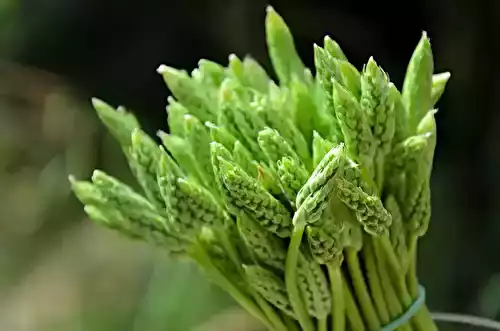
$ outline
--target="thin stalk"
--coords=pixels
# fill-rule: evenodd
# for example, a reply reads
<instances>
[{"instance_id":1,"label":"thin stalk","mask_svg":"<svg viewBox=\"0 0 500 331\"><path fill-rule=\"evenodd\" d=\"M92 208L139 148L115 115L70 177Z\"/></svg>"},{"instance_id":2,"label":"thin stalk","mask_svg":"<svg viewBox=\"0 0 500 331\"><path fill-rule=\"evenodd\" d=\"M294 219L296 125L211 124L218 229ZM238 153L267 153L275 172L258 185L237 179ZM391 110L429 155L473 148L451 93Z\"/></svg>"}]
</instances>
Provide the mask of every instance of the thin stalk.
<instances>
[{"instance_id":1,"label":"thin stalk","mask_svg":"<svg viewBox=\"0 0 500 331\"><path fill-rule=\"evenodd\" d=\"M274 327L267 318L259 307L255 303L253 300L248 297L215 266L212 262L210 257L204 248L200 243L195 243L191 249L190 256L202 266L207 274L212 278L215 283L228 293L245 309L253 316L263 323L270 331L275 331Z\"/></svg>"},{"instance_id":2,"label":"thin stalk","mask_svg":"<svg viewBox=\"0 0 500 331\"><path fill-rule=\"evenodd\" d=\"M327 267L330 284L332 300L332 331L345 331L345 317L346 309L344 300L343 285L342 273L341 272L340 267L329 264L328 263Z\"/></svg>"},{"instance_id":3,"label":"thin stalk","mask_svg":"<svg viewBox=\"0 0 500 331\"><path fill-rule=\"evenodd\" d=\"M418 291L417 266L417 239L415 236L411 236L408 241L409 261L409 268L406 276L406 280L410 291L411 296L415 299L418 295Z\"/></svg>"},{"instance_id":4,"label":"thin stalk","mask_svg":"<svg viewBox=\"0 0 500 331\"><path fill-rule=\"evenodd\" d=\"M328 331L328 318L326 317L324 318L318 319L317 324L317 331Z\"/></svg>"},{"instance_id":5,"label":"thin stalk","mask_svg":"<svg viewBox=\"0 0 500 331\"><path fill-rule=\"evenodd\" d=\"M373 245L375 252L374 256L376 260L376 264L381 281L382 288L390 315L391 322L392 321L405 312L402 305L391 282L390 277L384 264L383 259L381 255L383 253L378 245ZM412 328L410 322L398 328L402 331L412 331Z\"/></svg>"},{"instance_id":6,"label":"thin stalk","mask_svg":"<svg viewBox=\"0 0 500 331\"><path fill-rule=\"evenodd\" d=\"M404 309L408 309L412 305L414 300L410 294L407 287L404 275L398 273L399 269L395 270L395 267L391 257L391 250L395 257L395 254L391 246L384 245L384 240L376 240L373 244L379 245L379 249L384 252L384 254L380 254L383 261L388 264L392 272L393 281L396 286L400 300L404 307ZM423 331L437 331L437 327L430 315L425 305L423 306L412 319L412 321L418 330Z\"/></svg>"},{"instance_id":7,"label":"thin stalk","mask_svg":"<svg viewBox=\"0 0 500 331\"><path fill-rule=\"evenodd\" d=\"M297 267L299 254L299 250L306 224L302 223L296 224L290 242L285 265L285 281L287 290L291 304L296 314L303 331L314 331L315 329L314 325L303 302L299 289L297 279Z\"/></svg>"},{"instance_id":8,"label":"thin stalk","mask_svg":"<svg viewBox=\"0 0 500 331\"><path fill-rule=\"evenodd\" d=\"M341 273L343 287L344 299L346 309L346 313L349 323L351 331L365 331L366 329L364 323L351 290L346 280L344 275Z\"/></svg>"},{"instance_id":9,"label":"thin stalk","mask_svg":"<svg viewBox=\"0 0 500 331\"><path fill-rule=\"evenodd\" d=\"M401 265L395 252L390 241L389 237L386 234L385 236L375 237L374 240L377 244L378 243L383 250L385 258L391 268L392 272L399 277L402 273L401 272Z\"/></svg>"},{"instance_id":10,"label":"thin stalk","mask_svg":"<svg viewBox=\"0 0 500 331\"><path fill-rule=\"evenodd\" d=\"M384 326L390 322L390 318L383 292L381 282L377 268L373 245L370 245L370 240L365 240L364 246L362 250L365 263L367 271L368 284L371 291L372 297L381 322Z\"/></svg>"},{"instance_id":11,"label":"thin stalk","mask_svg":"<svg viewBox=\"0 0 500 331\"><path fill-rule=\"evenodd\" d=\"M251 294L254 298L259 306L260 306L264 313L272 324L274 325L274 329L277 331L288 331L287 327L276 311L262 296L251 289L250 290Z\"/></svg>"},{"instance_id":12,"label":"thin stalk","mask_svg":"<svg viewBox=\"0 0 500 331\"><path fill-rule=\"evenodd\" d=\"M357 252L351 248L347 248L346 251L346 256L348 268L350 273L355 293L359 301L360 306L367 323L369 331L377 331L380 329L381 325L377 315L374 307L371 301L367 287L364 280L359 261L357 256Z\"/></svg>"}]
</instances>

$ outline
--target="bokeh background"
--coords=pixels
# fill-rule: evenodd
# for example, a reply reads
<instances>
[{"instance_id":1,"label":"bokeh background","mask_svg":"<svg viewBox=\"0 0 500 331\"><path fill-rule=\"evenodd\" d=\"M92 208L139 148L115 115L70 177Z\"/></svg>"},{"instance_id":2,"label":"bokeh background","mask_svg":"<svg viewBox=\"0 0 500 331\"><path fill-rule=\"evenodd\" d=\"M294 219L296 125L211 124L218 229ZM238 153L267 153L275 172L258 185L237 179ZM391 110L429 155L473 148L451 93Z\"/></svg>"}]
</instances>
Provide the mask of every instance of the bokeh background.
<instances>
[{"instance_id":1,"label":"bokeh background","mask_svg":"<svg viewBox=\"0 0 500 331\"><path fill-rule=\"evenodd\" d=\"M169 261L162 252L143 244L129 241L107 230L95 226L84 217L81 206L70 194L67 174L88 178L95 167L104 169L129 182L131 178L117 145L102 128L89 104L89 97L96 96L114 105L123 105L133 110L149 133L166 128L165 104L168 91L155 70L160 63L191 70L202 57L226 64L229 53L240 55L250 54L271 71L265 48L264 21L266 2L261 0L96 1L74 0L31 1L27 0L0 0L0 331L73 331L259 330L252 320L238 310L227 296L206 282L193 265ZM427 30L433 45L437 71L452 71L452 78L438 108L438 143L432 180L433 200L432 225L420 248L420 276L428 291L428 303L433 311L463 312L500 319L500 133L499 80L500 1L430 0L388 2L283 0L270 2L286 20L295 36L297 47L305 62L312 67L312 42L320 42L326 33L338 41L351 61L359 68L372 55L400 87L409 58L423 30Z\"/></svg>"}]
</instances>

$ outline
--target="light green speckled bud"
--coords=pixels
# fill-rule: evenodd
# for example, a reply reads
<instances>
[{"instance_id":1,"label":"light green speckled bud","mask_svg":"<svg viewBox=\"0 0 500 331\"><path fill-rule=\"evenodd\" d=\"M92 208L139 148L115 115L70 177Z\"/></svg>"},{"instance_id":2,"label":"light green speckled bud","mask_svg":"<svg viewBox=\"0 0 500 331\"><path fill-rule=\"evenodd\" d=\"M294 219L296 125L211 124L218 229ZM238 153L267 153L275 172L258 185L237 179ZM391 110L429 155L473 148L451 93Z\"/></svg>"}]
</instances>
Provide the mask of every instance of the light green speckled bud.
<instances>
[{"instance_id":1,"label":"light green speckled bud","mask_svg":"<svg viewBox=\"0 0 500 331\"><path fill-rule=\"evenodd\" d=\"M363 112L368 115L376 147L384 156L390 152L395 128L395 120L393 102L389 92L389 80L386 74L371 57L364 69L361 81L361 88L362 92L360 101L360 105Z\"/></svg>"},{"instance_id":2,"label":"light green speckled bud","mask_svg":"<svg viewBox=\"0 0 500 331\"><path fill-rule=\"evenodd\" d=\"M254 89L262 93L267 93L269 88L269 83L270 79L266 72L259 63L252 58L248 56L246 56L243 61L243 66L244 74L246 82L246 86Z\"/></svg>"},{"instance_id":3,"label":"light green speckled bud","mask_svg":"<svg viewBox=\"0 0 500 331\"><path fill-rule=\"evenodd\" d=\"M426 33L424 31L420 40L413 53L408 66L404 81L402 92L403 101L408 110L408 115L410 134L414 133L419 122L432 107L432 80L434 68L433 57L430 43Z\"/></svg>"},{"instance_id":4,"label":"light green speckled bud","mask_svg":"<svg viewBox=\"0 0 500 331\"><path fill-rule=\"evenodd\" d=\"M266 24L266 37L268 49L272 64L280 82L280 84L285 85L289 84L294 74L301 78L304 78L305 70L305 66L297 53L291 32L281 16L270 6L267 7Z\"/></svg>"},{"instance_id":5,"label":"light green speckled bud","mask_svg":"<svg viewBox=\"0 0 500 331\"><path fill-rule=\"evenodd\" d=\"M304 164L308 167L310 166L311 160L310 152L306 141L302 133L295 125L292 120L292 114L288 114L286 109L280 108L276 108L267 102L255 108L256 111L269 127L278 131L279 133L287 142L301 159ZM289 106L293 108L293 105Z\"/></svg>"},{"instance_id":6,"label":"light green speckled bud","mask_svg":"<svg viewBox=\"0 0 500 331\"><path fill-rule=\"evenodd\" d=\"M338 43L332 39L328 36L324 36L324 48L328 53L331 56L336 59L342 60L344 61L348 61L347 58Z\"/></svg>"},{"instance_id":7,"label":"light green speckled bud","mask_svg":"<svg viewBox=\"0 0 500 331\"><path fill-rule=\"evenodd\" d=\"M151 219L161 221L161 219L155 206L151 204L148 200L136 192L126 184L111 176L99 170L94 170L92 177L92 181L95 187L99 190L106 200L106 204L114 208L118 209L123 213L128 216L135 219Z\"/></svg>"},{"instance_id":8,"label":"light green speckled bud","mask_svg":"<svg viewBox=\"0 0 500 331\"><path fill-rule=\"evenodd\" d=\"M395 117L395 129L393 141L393 145L399 143L408 137L408 113L406 107L403 102L401 94L393 83L389 83L389 94L393 101L394 108L393 112Z\"/></svg>"},{"instance_id":9,"label":"light green speckled bud","mask_svg":"<svg viewBox=\"0 0 500 331\"><path fill-rule=\"evenodd\" d=\"M163 77L166 84L177 100L187 108L189 112L204 122L207 121L211 121L215 120L215 106L210 100L206 92L206 89L188 75L186 71L182 70L178 70L162 64L157 70Z\"/></svg>"},{"instance_id":10,"label":"light green speckled bud","mask_svg":"<svg viewBox=\"0 0 500 331\"><path fill-rule=\"evenodd\" d=\"M199 67L201 81L200 82L206 86L207 85L215 87L219 87L225 77L225 68L219 64L209 60L201 59L198 63L198 69Z\"/></svg>"},{"instance_id":11,"label":"light green speckled bud","mask_svg":"<svg viewBox=\"0 0 500 331\"><path fill-rule=\"evenodd\" d=\"M347 90L334 80L333 85L333 95L336 115L343 132L347 150L350 157L363 163L363 165L369 169L375 152L373 136L371 131L367 114L363 112L356 98Z\"/></svg>"},{"instance_id":12,"label":"light green speckled bud","mask_svg":"<svg viewBox=\"0 0 500 331\"><path fill-rule=\"evenodd\" d=\"M232 213L237 215L241 212L246 212L250 214L267 230L276 234L281 237L289 237L291 230L291 217L289 211L276 199L255 179L249 176L240 166L221 157L218 157L218 173L222 187L223 192Z\"/></svg>"},{"instance_id":13,"label":"light green speckled bud","mask_svg":"<svg viewBox=\"0 0 500 331\"><path fill-rule=\"evenodd\" d=\"M336 186L337 195L341 201L354 211L358 220L367 232L373 235L378 236L387 235L392 221L391 215L389 213L384 207L380 199L375 196L369 195L360 188L344 178L340 177L336 179L337 188Z\"/></svg>"},{"instance_id":14,"label":"light green speckled bud","mask_svg":"<svg viewBox=\"0 0 500 331\"><path fill-rule=\"evenodd\" d=\"M85 205L89 205L104 206L107 202L105 197L100 190L96 186L89 182L85 181L78 181L75 177L71 175L69 179L71 186L72 191L81 203Z\"/></svg>"},{"instance_id":15,"label":"light green speckled bud","mask_svg":"<svg viewBox=\"0 0 500 331\"><path fill-rule=\"evenodd\" d=\"M159 226L155 226L156 222L151 224L128 217L118 210L108 207L104 208L91 205L86 205L84 209L89 218L98 224L119 232L130 238L144 241L158 246L167 250L172 257L186 255L186 250L188 243L179 237L166 226Z\"/></svg>"},{"instance_id":16,"label":"light green speckled bud","mask_svg":"<svg viewBox=\"0 0 500 331\"><path fill-rule=\"evenodd\" d=\"M324 319L331 311L331 295L325 275L321 268L320 264L319 264L311 258L302 254L299 260L298 268L297 272L298 276L298 285L307 309L310 315L319 319Z\"/></svg>"},{"instance_id":17,"label":"light green speckled bud","mask_svg":"<svg viewBox=\"0 0 500 331\"><path fill-rule=\"evenodd\" d=\"M316 167L327 153L334 147L334 144L326 139L323 138L318 132L314 131L313 134L312 148L313 160L313 167Z\"/></svg>"},{"instance_id":18,"label":"light green speckled bud","mask_svg":"<svg viewBox=\"0 0 500 331\"><path fill-rule=\"evenodd\" d=\"M318 263L323 264L327 264L341 266L343 259L343 248L342 235L345 228L344 222L341 221L335 218L331 212L328 209L324 211L319 224L312 224L307 227L307 241L312 254Z\"/></svg>"},{"instance_id":19,"label":"light green speckled bud","mask_svg":"<svg viewBox=\"0 0 500 331\"><path fill-rule=\"evenodd\" d=\"M163 213L165 206L157 184L157 177L158 167L160 160L161 152L159 146L145 133L139 129L135 129L132 134L132 142L130 150L130 157L131 166L134 170L137 179L145 193L147 198Z\"/></svg>"},{"instance_id":20,"label":"light green speckled bud","mask_svg":"<svg viewBox=\"0 0 500 331\"><path fill-rule=\"evenodd\" d=\"M121 107L115 109L103 101L93 97L92 104L100 120L107 128L112 135L120 144L126 153L128 153L128 148L131 142L130 137L133 130L141 127L135 116Z\"/></svg>"},{"instance_id":21,"label":"light green speckled bud","mask_svg":"<svg viewBox=\"0 0 500 331\"><path fill-rule=\"evenodd\" d=\"M266 128L258 133L258 142L260 147L264 152L271 165L275 165L278 161L284 157L289 157L295 160L300 163L302 163L299 157L285 139L280 135L278 131L270 128Z\"/></svg>"},{"instance_id":22,"label":"light green speckled bud","mask_svg":"<svg viewBox=\"0 0 500 331\"><path fill-rule=\"evenodd\" d=\"M212 166L210 161L211 159L210 148L209 148L211 140L210 134L204 125L195 117L191 115L184 115L184 121L186 138L189 142L194 157L197 163L200 174L202 176L205 187L211 190L214 188L215 180Z\"/></svg>"},{"instance_id":23,"label":"light green speckled bud","mask_svg":"<svg viewBox=\"0 0 500 331\"><path fill-rule=\"evenodd\" d=\"M309 195L315 192L321 187L325 185L337 172L340 168L341 170L347 159L345 155L343 144L333 148L325 155L297 195L296 206L299 207Z\"/></svg>"},{"instance_id":24,"label":"light green speckled bud","mask_svg":"<svg viewBox=\"0 0 500 331\"><path fill-rule=\"evenodd\" d=\"M195 179L200 183L204 183L204 177L202 171L203 171L196 160L192 151L192 147L187 139L177 136L165 133L160 131L158 135L162 141L163 144L166 148L169 151L180 166L180 167L186 171L188 175Z\"/></svg>"},{"instance_id":25,"label":"light green speckled bud","mask_svg":"<svg viewBox=\"0 0 500 331\"><path fill-rule=\"evenodd\" d=\"M219 143L223 145L224 147L228 149L232 149L234 145L237 140L225 127L216 125L216 124L209 122L205 122L205 126L209 129L210 133L211 140Z\"/></svg>"},{"instance_id":26,"label":"light green speckled bud","mask_svg":"<svg viewBox=\"0 0 500 331\"><path fill-rule=\"evenodd\" d=\"M239 231L247 246L257 263L266 265L277 270L283 270L285 265L286 252L284 244L281 238L263 228L249 215L242 212L238 217L237 221Z\"/></svg>"},{"instance_id":27,"label":"light green speckled bud","mask_svg":"<svg viewBox=\"0 0 500 331\"><path fill-rule=\"evenodd\" d=\"M281 310L289 316L295 319L295 315L292 307L289 301L284 281L272 272L261 267L257 266L244 266L245 271L249 285L263 297L273 305Z\"/></svg>"},{"instance_id":28,"label":"light green speckled bud","mask_svg":"<svg viewBox=\"0 0 500 331\"><path fill-rule=\"evenodd\" d=\"M203 226L221 226L228 217L224 211L217 203L215 199L207 189L188 179L176 178L167 174L167 176L158 178L158 184L167 207L168 215L171 220L172 224L177 231L191 238L199 232Z\"/></svg>"},{"instance_id":29,"label":"light green speckled bud","mask_svg":"<svg viewBox=\"0 0 500 331\"><path fill-rule=\"evenodd\" d=\"M221 122L219 124L224 125L228 130L230 132L248 148L257 159L265 159L257 143L258 133L260 130L264 129L265 125L264 121L254 112L248 111L248 104L238 99L238 96L229 84L222 83L221 91L222 98L221 111L219 115L223 115L227 117L225 123ZM228 129L232 126L231 130Z\"/></svg>"},{"instance_id":30,"label":"light green speckled bud","mask_svg":"<svg viewBox=\"0 0 500 331\"><path fill-rule=\"evenodd\" d=\"M324 108L326 113L330 115L331 127L331 131L336 141L340 143L344 141L344 135L338 121L336 114L336 108L333 96L333 87L332 80L334 79L341 81L342 77L339 71L334 58L329 55L325 50L314 44L314 60L317 73L317 79L324 92Z\"/></svg>"},{"instance_id":31,"label":"light green speckled bud","mask_svg":"<svg viewBox=\"0 0 500 331\"><path fill-rule=\"evenodd\" d=\"M338 59L336 59L336 64L340 73L342 80L343 85L357 98L359 99L361 95L361 75L359 71L349 62Z\"/></svg>"},{"instance_id":32,"label":"light green speckled bud","mask_svg":"<svg viewBox=\"0 0 500 331\"><path fill-rule=\"evenodd\" d=\"M290 157L285 157L277 162L277 173L284 191L289 201L294 205L296 200L297 195L300 190L307 181L309 176L308 172L300 161Z\"/></svg>"},{"instance_id":33,"label":"light green speckled bud","mask_svg":"<svg viewBox=\"0 0 500 331\"><path fill-rule=\"evenodd\" d=\"M411 234L419 237L424 235L427 231L429 224L431 213L431 195L429 181L425 179L420 186L416 188L417 194L412 195L411 199L406 199L404 207L406 224L408 230Z\"/></svg>"},{"instance_id":34,"label":"light green speckled bud","mask_svg":"<svg viewBox=\"0 0 500 331\"><path fill-rule=\"evenodd\" d=\"M257 178L259 173L259 166L257 162L252 157L252 155L241 142L235 140L233 151L232 153L234 161L239 165L252 177Z\"/></svg>"},{"instance_id":35,"label":"light green speckled bud","mask_svg":"<svg viewBox=\"0 0 500 331\"><path fill-rule=\"evenodd\" d=\"M177 136L184 137L185 133L184 116L188 114L189 112L187 108L170 96L167 99L168 104L166 108L167 111L169 131L171 135L172 134Z\"/></svg>"}]
</instances>

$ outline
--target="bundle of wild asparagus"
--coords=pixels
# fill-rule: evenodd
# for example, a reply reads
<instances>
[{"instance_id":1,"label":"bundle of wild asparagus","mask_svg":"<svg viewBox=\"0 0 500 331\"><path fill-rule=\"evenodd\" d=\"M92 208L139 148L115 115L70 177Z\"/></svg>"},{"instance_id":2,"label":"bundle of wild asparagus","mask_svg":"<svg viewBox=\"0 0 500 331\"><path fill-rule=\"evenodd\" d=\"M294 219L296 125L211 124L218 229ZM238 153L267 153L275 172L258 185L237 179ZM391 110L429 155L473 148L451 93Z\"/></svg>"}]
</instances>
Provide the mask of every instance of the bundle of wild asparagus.
<instances>
[{"instance_id":1,"label":"bundle of wild asparagus","mask_svg":"<svg viewBox=\"0 0 500 331\"><path fill-rule=\"evenodd\" d=\"M195 261L211 280L233 296L236 301L270 330L339 331L386 330L425 331L437 330L425 305L414 306L423 294L416 277L416 248L418 239L426 233L430 216L430 195L429 182L436 139L433 107L445 88L450 73L433 75L433 59L429 41L424 32L411 58L401 93L371 57L360 73L348 60L336 42L325 36L323 47L314 45L315 75L305 67L297 54L291 34L283 20L272 8L268 8L266 23L267 41L271 60L280 84L274 82L255 60L230 55L228 67L203 59L191 74L162 65L158 70L172 93L167 106L169 133L159 132L163 147L141 130L135 117L120 106L117 110L97 99L92 100L98 116L121 145L142 192L137 192L122 182L101 171L95 170L91 182L71 180L74 191L92 220L129 236L162 246L174 257L187 257Z\"/></svg>"}]
</instances>

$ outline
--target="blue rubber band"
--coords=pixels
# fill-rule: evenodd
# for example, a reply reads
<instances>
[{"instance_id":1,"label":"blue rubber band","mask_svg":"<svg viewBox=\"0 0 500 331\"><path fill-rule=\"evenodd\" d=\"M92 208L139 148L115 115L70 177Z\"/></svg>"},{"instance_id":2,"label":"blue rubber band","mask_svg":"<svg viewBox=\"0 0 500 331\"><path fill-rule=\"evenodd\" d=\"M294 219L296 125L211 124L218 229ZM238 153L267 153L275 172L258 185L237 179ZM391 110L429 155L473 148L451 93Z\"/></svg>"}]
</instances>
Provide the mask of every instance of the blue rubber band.
<instances>
[{"instance_id":1,"label":"blue rubber band","mask_svg":"<svg viewBox=\"0 0 500 331\"><path fill-rule=\"evenodd\" d=\"M390 331L394 330L409 321L409 319L413 317L418 311L424 302L425 300L425 288L419 285L418 290L418 298L414 302L408 309L408 310L397 319L382 327L381 331Z\"/></svg>"}]
</instances>

